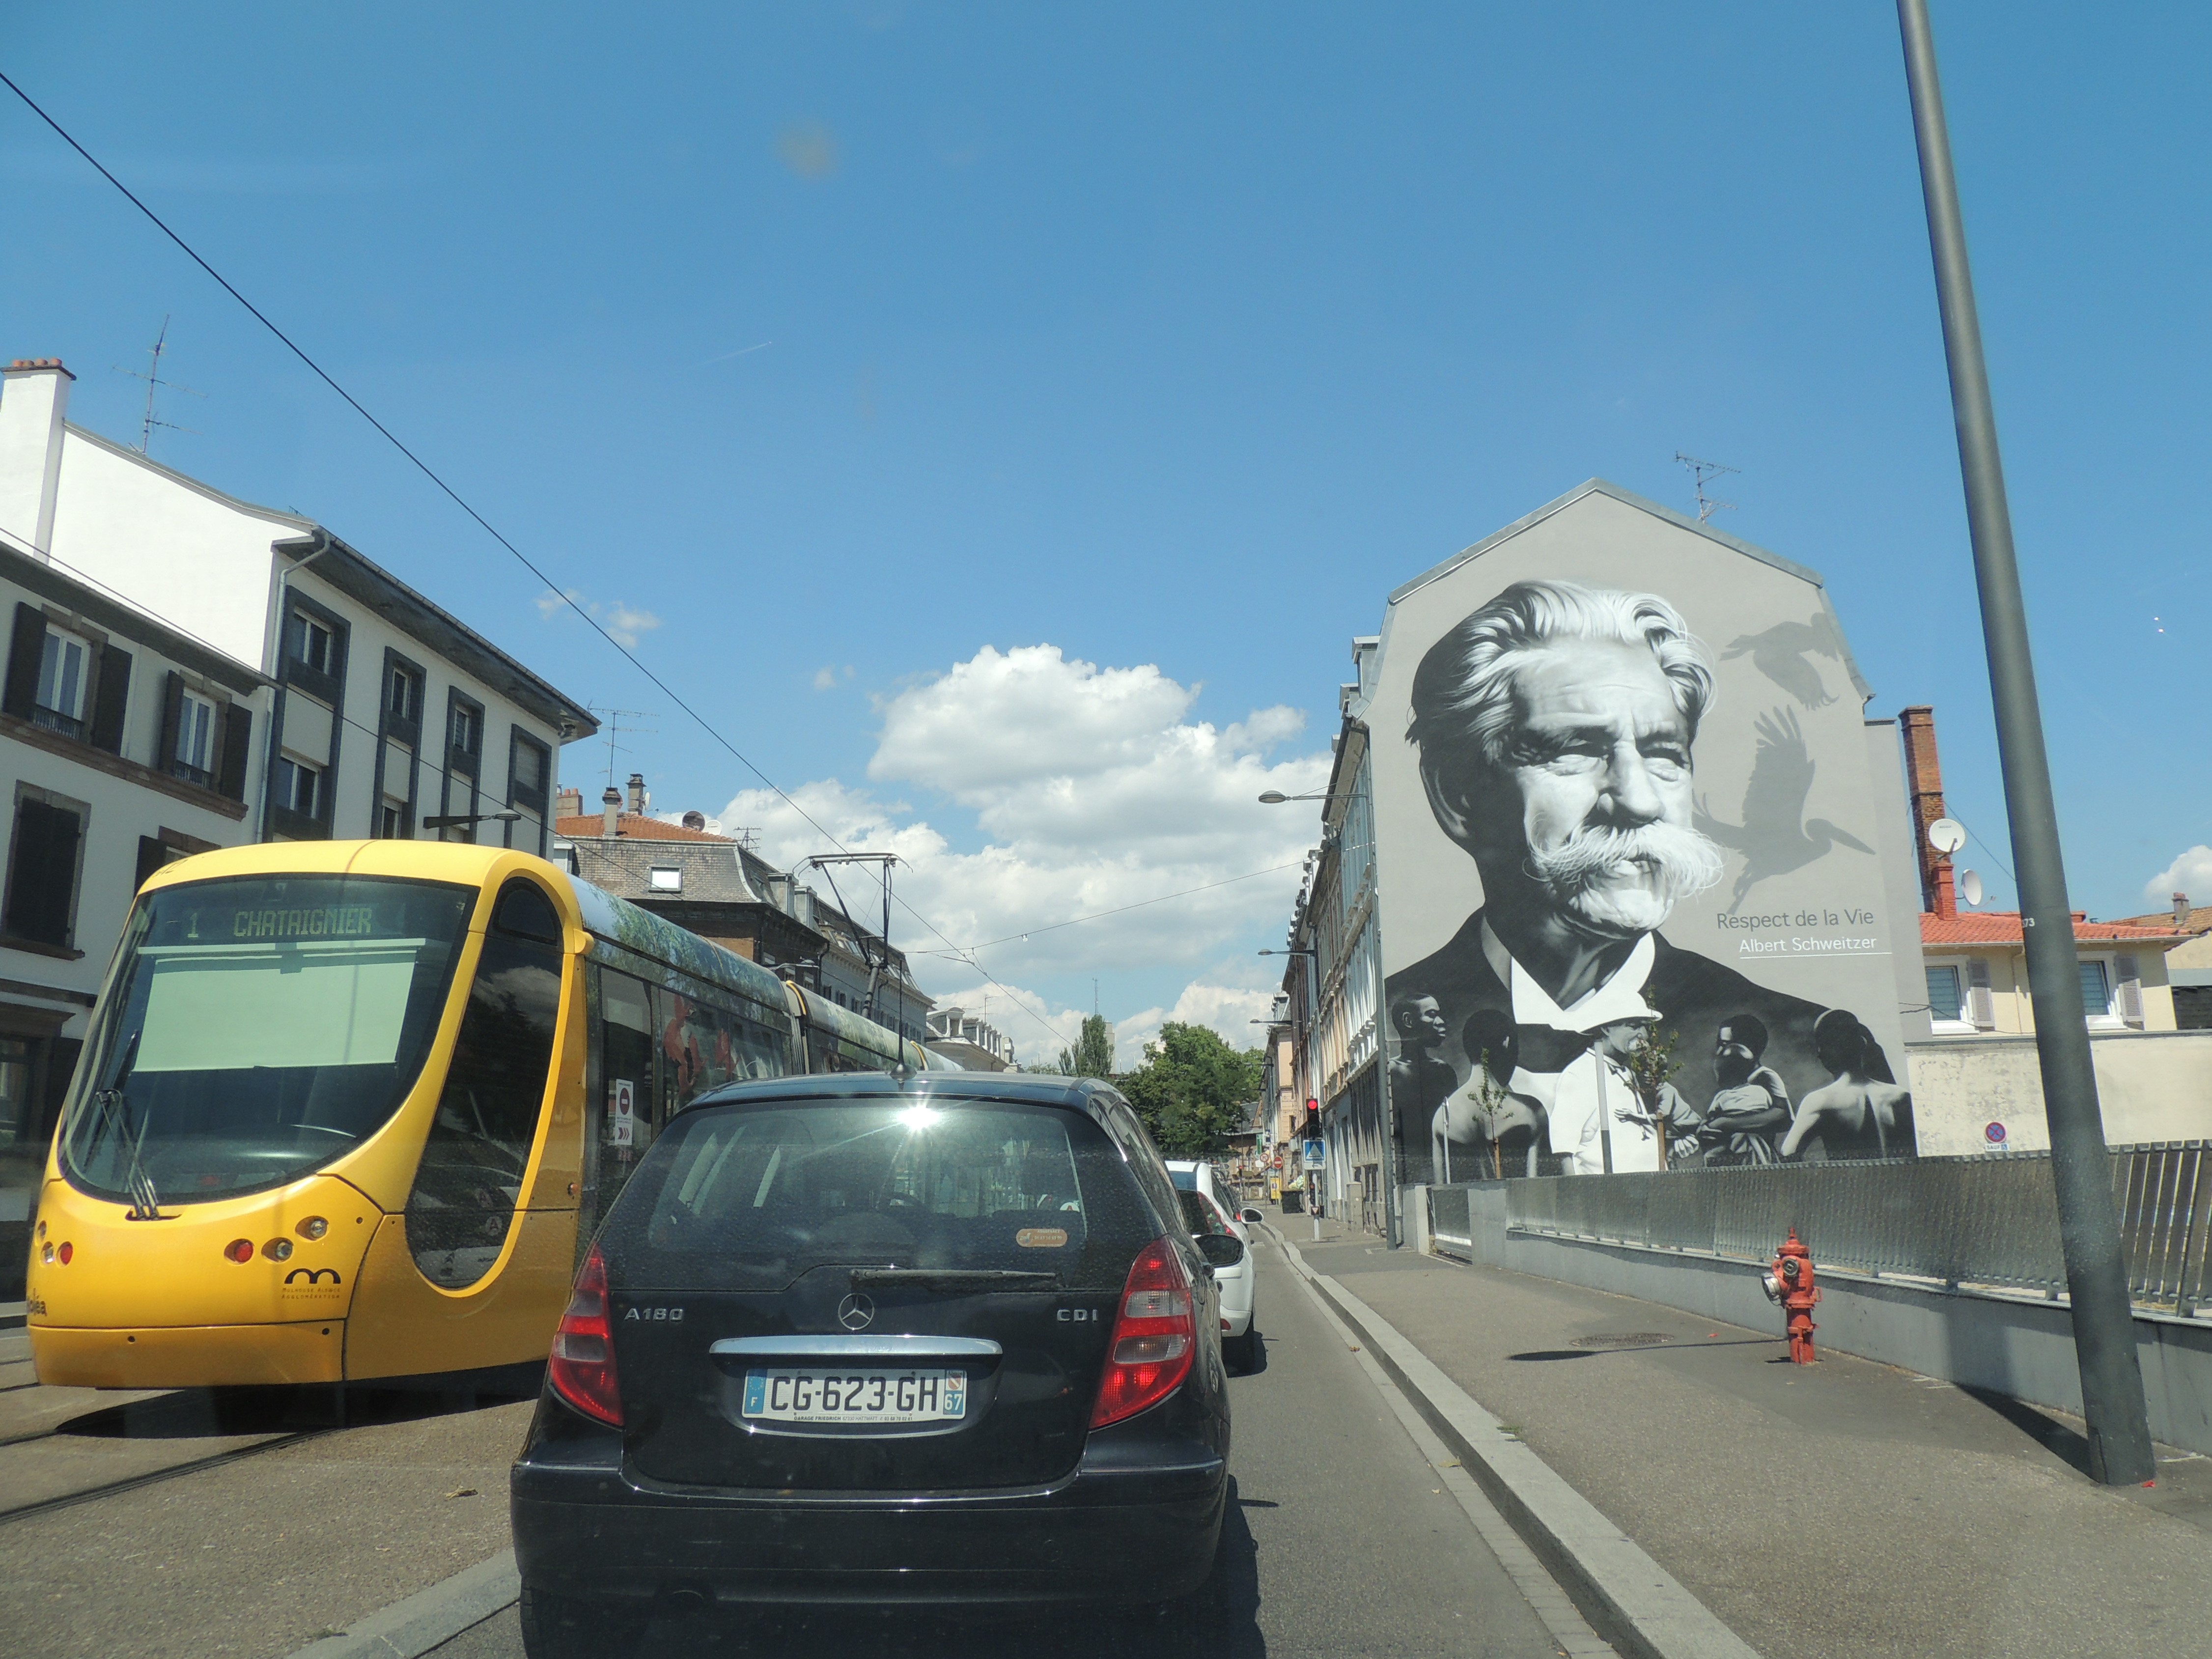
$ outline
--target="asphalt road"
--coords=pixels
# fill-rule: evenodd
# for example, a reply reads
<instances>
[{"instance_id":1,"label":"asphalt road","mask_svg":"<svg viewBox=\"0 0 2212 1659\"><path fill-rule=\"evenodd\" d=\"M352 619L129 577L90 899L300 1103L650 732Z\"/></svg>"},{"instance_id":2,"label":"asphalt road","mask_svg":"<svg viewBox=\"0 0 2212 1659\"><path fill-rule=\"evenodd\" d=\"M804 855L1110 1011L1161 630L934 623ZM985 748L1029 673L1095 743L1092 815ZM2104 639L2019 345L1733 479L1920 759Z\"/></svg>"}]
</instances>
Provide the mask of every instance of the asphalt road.
<instances>
[{"instance_id":1,"label":"asphalt road","mask_svg":"<svg viewBox=\"0 0 2212 1659\"><path fill-rule=\"evenodd\" d=\"M962 1626L927 1620L789 1615L740 1627L672 1620L650 1630L639 1651L817 1656L824 1652L982 1659L1145 1655L1150 1659L1447 1655L1455 1659L1554 1659L1563 1650L1528 1597L1534 1593L1573 1637L1572 1615L1529 1560L1516 1560L1517 1583L1462 1506L1440 1446L1424 1453L1343 1334L1295 1281L1278 1246L1261 1238L1257 1309L1266 1363L1233 1382L1233 1500L1214 1580L1188 1618L1065 1616L1015 1623ZM524 1650L512 1607L434 1650L436 1659L518 1659Z\"/></svg>"}]
</instances>

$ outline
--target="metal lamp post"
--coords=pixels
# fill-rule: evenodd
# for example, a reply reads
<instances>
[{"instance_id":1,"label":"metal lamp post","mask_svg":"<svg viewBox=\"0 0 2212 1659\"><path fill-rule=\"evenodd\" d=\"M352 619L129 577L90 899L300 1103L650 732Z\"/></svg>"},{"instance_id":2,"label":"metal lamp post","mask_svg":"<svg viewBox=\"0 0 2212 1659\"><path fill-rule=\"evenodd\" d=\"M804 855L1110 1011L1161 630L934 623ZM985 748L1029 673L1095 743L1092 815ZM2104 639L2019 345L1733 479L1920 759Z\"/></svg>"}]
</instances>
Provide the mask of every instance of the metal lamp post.
<instances>
[{"instance_id":1,"label":"metal lamp post","mask_svg":"<svg viewBox=\"0 0 2212 1659\"><path fill-rule=\"evenodd\" d=\"M2082 1000L2056 814L1996 428L1925 0L1899 0L1899 18L1941 310L2014 851L2056 1190L2093 1478L2109 1486L2148 1482L2155 1474L2132 1316Z\"/></svg>"}]
</instances>

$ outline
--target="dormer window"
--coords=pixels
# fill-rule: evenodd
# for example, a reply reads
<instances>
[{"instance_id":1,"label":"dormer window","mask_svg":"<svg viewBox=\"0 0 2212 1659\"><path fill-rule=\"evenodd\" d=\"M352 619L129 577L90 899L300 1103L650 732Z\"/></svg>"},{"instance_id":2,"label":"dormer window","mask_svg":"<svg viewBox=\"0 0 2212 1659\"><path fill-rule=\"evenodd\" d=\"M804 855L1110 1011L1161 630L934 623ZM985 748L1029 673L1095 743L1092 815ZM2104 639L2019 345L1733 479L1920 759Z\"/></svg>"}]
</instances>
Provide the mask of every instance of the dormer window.
<instances>
[{"instance_id":1,"label":"dormer window","mask_svg":"<svg viewBox=\"0 0 2212 1659\"><path fill-rule=\"evenodd\" d=\"M648 884L651 891L659 893L679 893L682 890L682 869L676 866L654 866L650 869Z\"/></svg>"}]
</instances>

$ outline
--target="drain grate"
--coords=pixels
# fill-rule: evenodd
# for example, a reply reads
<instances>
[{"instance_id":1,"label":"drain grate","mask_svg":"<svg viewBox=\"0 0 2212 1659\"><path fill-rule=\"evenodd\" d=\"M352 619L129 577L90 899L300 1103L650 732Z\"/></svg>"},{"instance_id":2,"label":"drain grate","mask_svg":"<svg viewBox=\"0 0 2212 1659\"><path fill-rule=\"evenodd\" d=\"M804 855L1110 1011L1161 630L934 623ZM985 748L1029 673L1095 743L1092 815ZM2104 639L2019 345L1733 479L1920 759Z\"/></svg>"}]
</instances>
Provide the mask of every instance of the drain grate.
<instances>
[{"instance_id":1,"label":"drain grate","mask_svg":"<svg viewBox=\"0 0 2212 1659\"><path fill-rule=\"evenodd\" d=\"M1603 1349L1634 1347L1666 1344L1671 1340L1667 1334L1657 1333L1632 1333L1594 1335L1569 1339L1566 1346L1578 1349Z\"/></svg>"}]
</instances>

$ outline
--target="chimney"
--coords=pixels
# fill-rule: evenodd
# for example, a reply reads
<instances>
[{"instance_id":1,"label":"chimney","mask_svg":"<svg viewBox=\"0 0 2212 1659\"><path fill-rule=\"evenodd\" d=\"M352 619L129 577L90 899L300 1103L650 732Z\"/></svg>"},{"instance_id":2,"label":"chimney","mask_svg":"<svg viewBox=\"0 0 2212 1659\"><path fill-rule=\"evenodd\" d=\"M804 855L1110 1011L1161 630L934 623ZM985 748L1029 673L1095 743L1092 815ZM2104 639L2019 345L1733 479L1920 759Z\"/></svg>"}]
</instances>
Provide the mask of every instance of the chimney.
<instances>
[{"instance_id":1,"label":"chimney","mask_svg":"<svg viewBox=\"0 0 2212 1659\"><path fill-rule=\"evenodd\" d=\"M646 812L647 797L642 774L635 772L628 777L628 810L632 815L641 816Z\"/></svg>"},{"instance_id":2,"label":"chimney","mask_svg":"<svg viewBox=\"0 0 2212 1659\"><path fill-rule=\"evenodd\" d=\"M69 386L76 377L57 359L14 360L0 377L0 528L43 555L51 553Z\"/></svg>"},{"instance_id":3,"label":"chimney","mask_svg":"<svg viewBox=\"0 0 2212 1659\"><path fill-rule=\"evenodd\" d=\"M2185 927L2189 923L2191 908L2189 896L2185 892L2177 891L2172 894L2173 920L2177 926Z\"/></svg>"},{"instance_id":4,"label":"chimney","mask_svg":"<svg viewBox=\"0 0 2212 1659\"><path fill-rule=\"evenodd\" d=\"M684 811L681 818L682 828L703 832L707 826L707 820L703 812L695 810Z\"/></svg>"},{"instance_id":5,"label":"chimney","mask_svg":"<svg viewBox=\"0 0 2212 1659\"><path fill-rule=\"evenodd\" d=\"M556 793L556 818L577 817L582 814L582 798L580 788L574 787L563 787Z\"/></svg>"},{"instance_id":6,"label":"chimney","mask_svg":"<svg viewBox=\"0 0 2212 1659\"><path fill-rule=\"evenodd\" d=\"M616 838L619 833L619 819L622 810L622 795L611 783L605 790L603 795L603 819L602 837L607 839Z\"/></svg>"},{"instance_id":7,"label":"chimney","mask_svg":"<svg viewBox=\"0 0 2212 1659\"><path fill-rule=\"evenodd\" d=\"M1927 828L1945 815L1932 706L1904 708L1899 714L1915 852L1923 888L1923 909L1945 917L1957 914L1953 867L1948 855L1939 854L1927 842Z\"/></svg>"}]
</instances>

